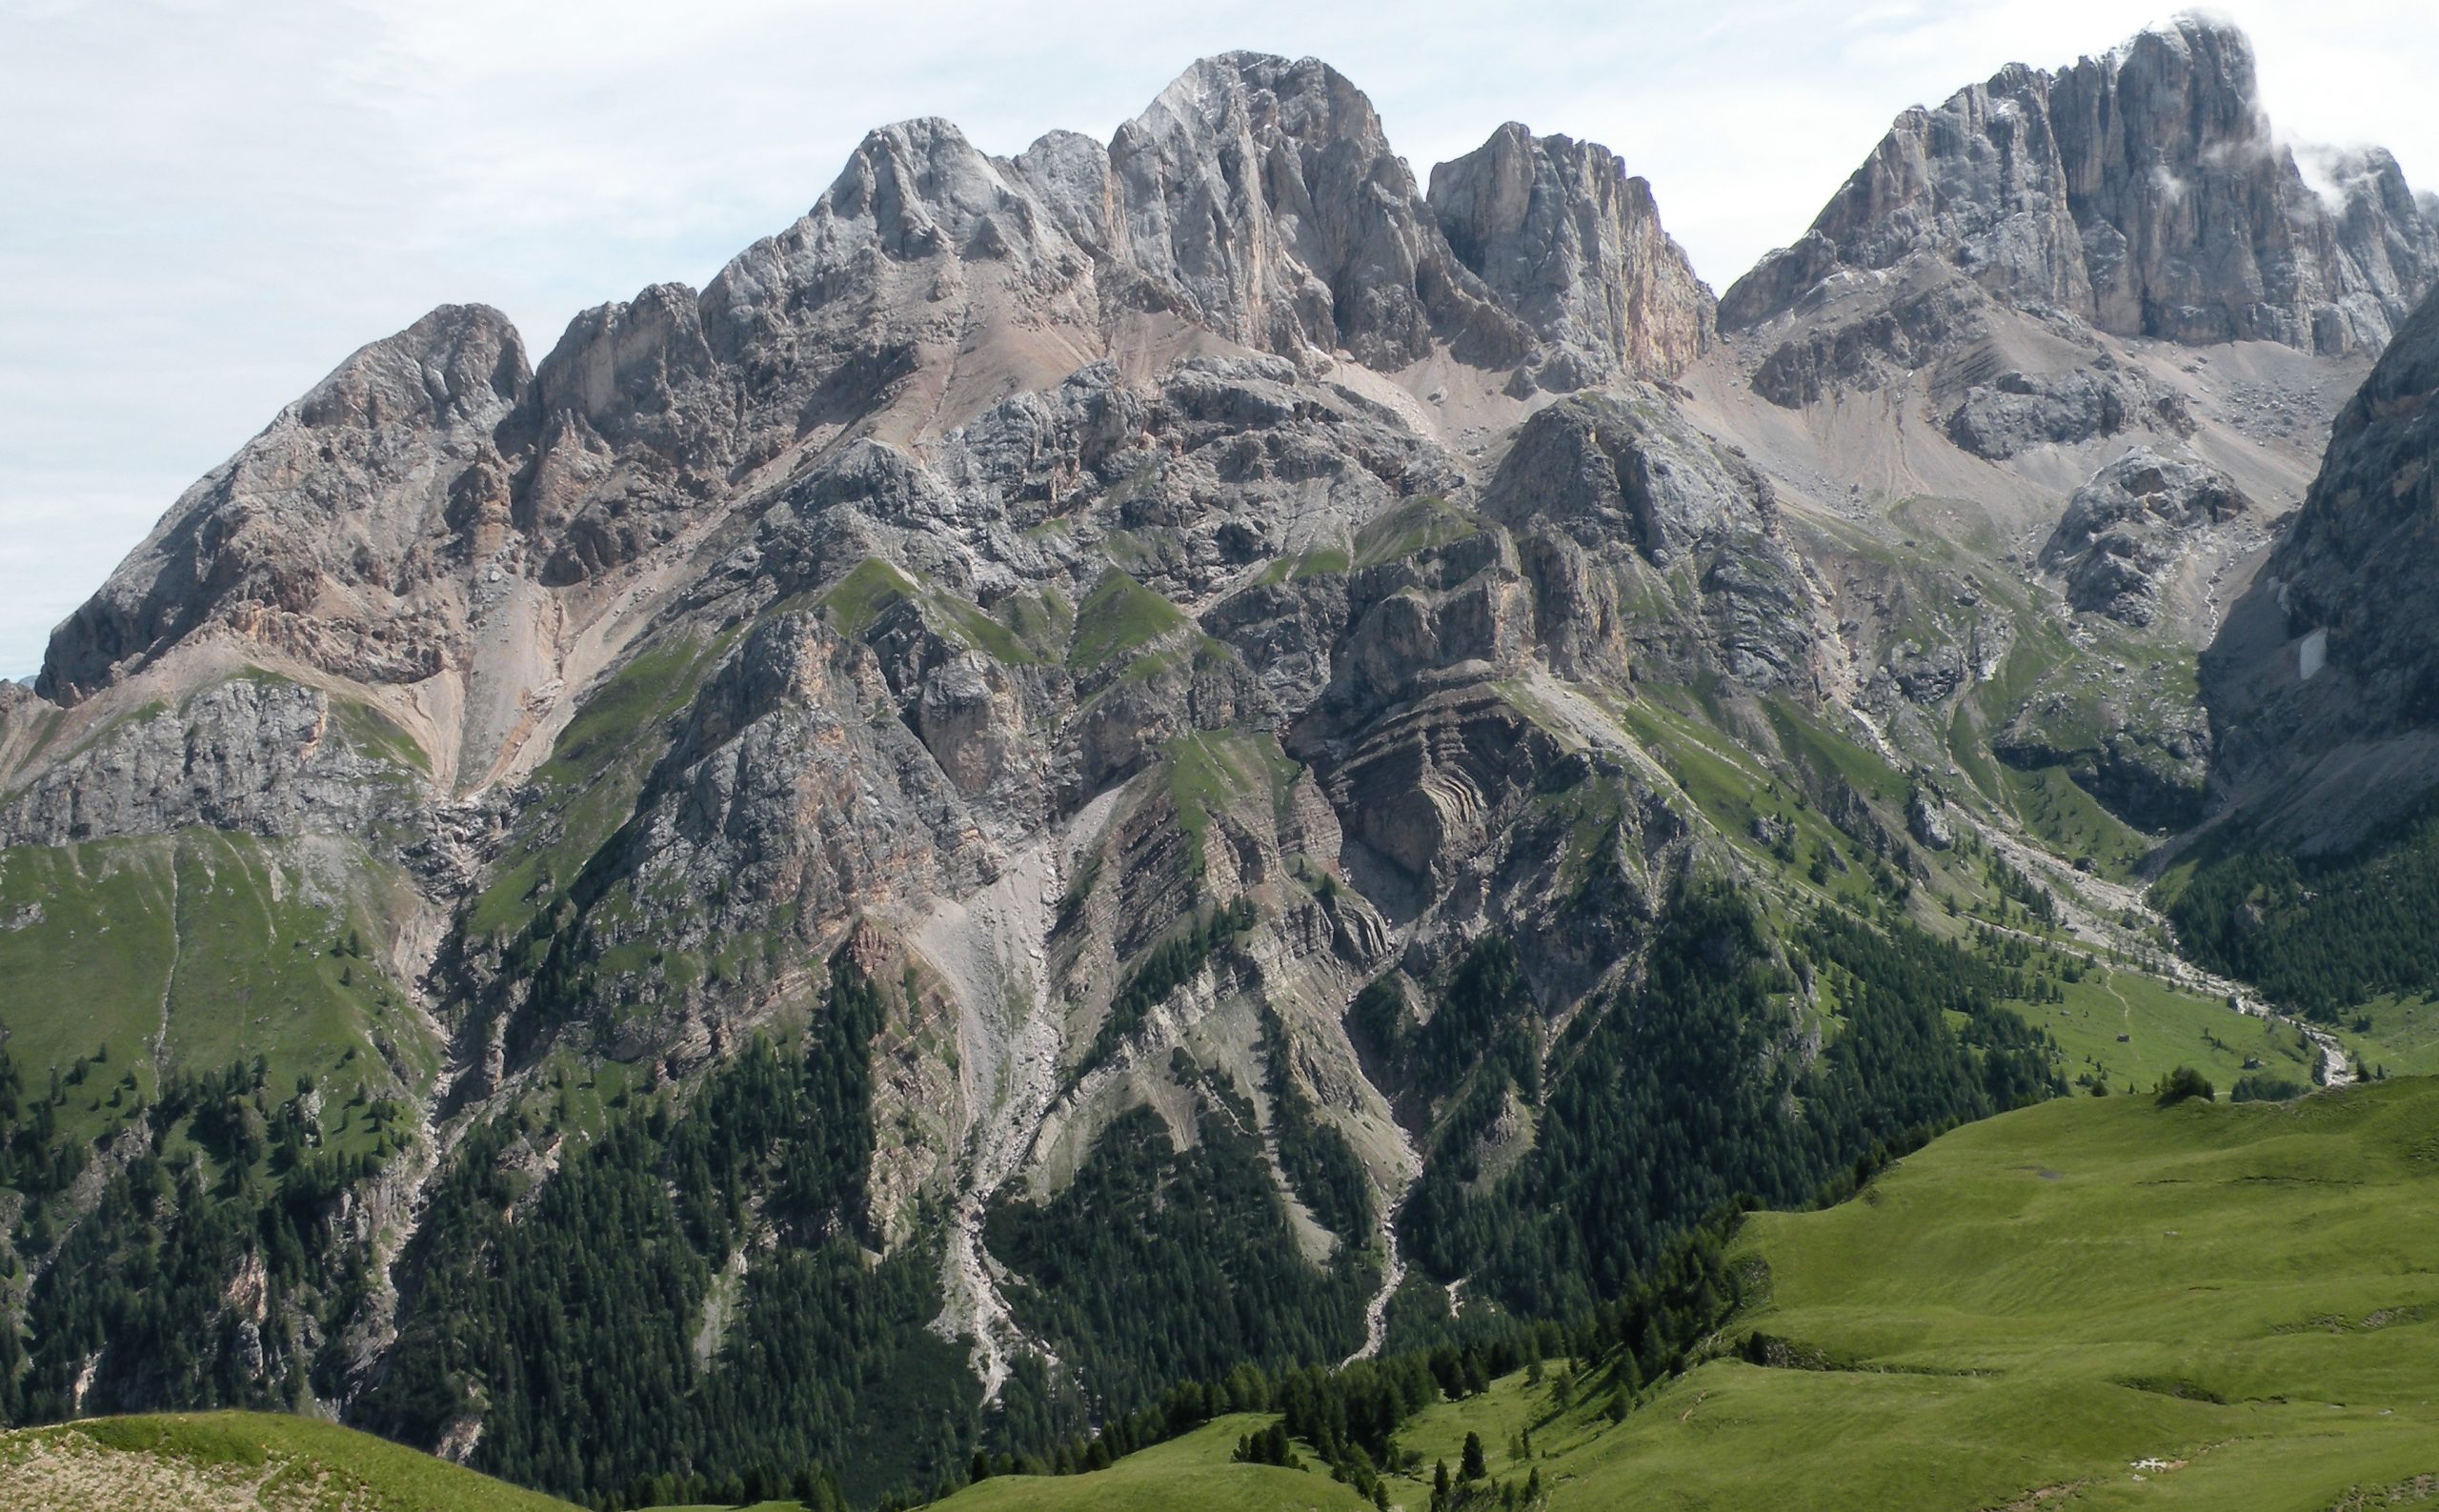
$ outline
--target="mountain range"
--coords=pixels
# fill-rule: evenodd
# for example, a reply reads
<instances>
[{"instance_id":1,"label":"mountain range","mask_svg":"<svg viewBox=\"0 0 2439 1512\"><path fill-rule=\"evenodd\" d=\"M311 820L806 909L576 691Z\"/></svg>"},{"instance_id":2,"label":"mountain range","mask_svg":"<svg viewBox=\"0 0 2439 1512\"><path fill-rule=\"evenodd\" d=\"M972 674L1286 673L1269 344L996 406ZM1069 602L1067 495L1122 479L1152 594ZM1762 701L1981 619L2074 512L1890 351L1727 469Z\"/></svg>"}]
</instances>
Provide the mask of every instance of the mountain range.
<instances>
[{"instance_id":1,"label":"mountain range","mask_svg":"<svg viewBox=\"0 0 2439 1512\"><path fill-rule=\"evenodd\" d=\"M1106 143L1064 131L996 158L934 118L875 130L806 215L695 289L665 283L579 314L539 361L498 311L452 305L358 351L193 487L54 636L33 685L0 684L1 1413L11 1422L167 1408L269 1405L328 1416L564 1498L635 1505L696 1483L822 1484L861 1505L1103 1440L1195 1382L1490 1346L1521 1328L1651 1329L1643 1362L1683 1358L1712 1301L1669 1290L1740 1204L1804 1205L1960 1123L2065 1094L2162 1085L2189 1066L2269 1099L2436 1063L2421 1019L2439 980L2418 900L2439 897L2439 644L2430 580L2439 214L2385 151L2291 145L2265 117L2243 33L2190 14L2051 73L2017 66L1897 120L1802 237L1714 297L1614 152L1512 123L1419 182L1356 86L1321 63L1235 52L1198 62ZM1361 1490L1391 1466L1333 1457Z\"/></svg>"}]
</instances>

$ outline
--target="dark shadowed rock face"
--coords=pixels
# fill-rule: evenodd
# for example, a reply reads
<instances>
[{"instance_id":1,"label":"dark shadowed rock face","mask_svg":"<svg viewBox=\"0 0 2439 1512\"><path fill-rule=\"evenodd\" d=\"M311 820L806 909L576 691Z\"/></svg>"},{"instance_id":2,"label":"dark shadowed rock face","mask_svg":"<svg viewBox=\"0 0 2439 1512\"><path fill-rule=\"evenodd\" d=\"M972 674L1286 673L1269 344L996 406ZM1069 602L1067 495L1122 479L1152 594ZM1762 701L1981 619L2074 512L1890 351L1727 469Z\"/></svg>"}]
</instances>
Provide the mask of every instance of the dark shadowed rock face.
<instances>
[{"instance_id":1,"label":"dark shadowed rock face","mask_svg":"<svg viewBox=\"0 0 2439 1512\"><path fill-rule=\"evenodd\" d=\"M2103 469L2072 496L2061 522L2042 551L2042 565L2066 575L2068 600L2079 610L2105 615L2133 626L2150 625L2158 618L2166 581L2188 545L2193 530L2227 521L2249 508L2249 502L2225 474L2204 463L2163 455L2147 448L2139 448Z\"/></svg>"},{"instance_id":2,"label":"dark shadowed rock face","mask_svg":"<svg viewBox=\"0 0 2439 1512\"><path fill-rule=\"evenodd\" d=\"M1797 307L1823 280L1844 272L1882 272L1918 256L1943 260L2015 309L2069 313L2112 333L2201 343L2261 338L2325 354L2381 345L2439 271L2439 235L2385 151L2294 151L2276 139L2259 104L2249 42L2227 23L2189 14L2052 75L2013 66L1932 110L1907 111L1795 247L1771 254L1721 300L1722 329L1745 330Z\"/></svg>"},{"instance_id":3,"label":"dark shadowed rock face","mask_svg":"<svg viewBox=\"0 0 2439 1512\"><path fill-rule=\"evenodd\" d=\"M1522 126L1510 122L1474 152L1432 170L1430 206L1457 256L1523 320L1550 351L1536 377L1544 389L1568 390L1621 373L1645 377L1672 376L1692 362L1713 338L1715 303L1680 248L1663 231L1647 182L1625 174L1622 161L1605 148L1562 136L1535 137Z\"/></svg>"},{"instance_id":4,"label":"dark shadowed rock face","mask_svg":"<svg viewBox=\"0 0 2439 1512\"><path fill-rule=\"evenodd\" d=\"M2286 534L2204 661L2204 687L2233 780L2302 772L2322 756L2344 747L2401 736L2426 739L2439 732L2439 295L2432 295L2405 323L2373 372L2337 418L2323 468ZM2429 774L2352 796L2363 810L2388 812L2416 797Z\"/></svg>"}]
</instances>

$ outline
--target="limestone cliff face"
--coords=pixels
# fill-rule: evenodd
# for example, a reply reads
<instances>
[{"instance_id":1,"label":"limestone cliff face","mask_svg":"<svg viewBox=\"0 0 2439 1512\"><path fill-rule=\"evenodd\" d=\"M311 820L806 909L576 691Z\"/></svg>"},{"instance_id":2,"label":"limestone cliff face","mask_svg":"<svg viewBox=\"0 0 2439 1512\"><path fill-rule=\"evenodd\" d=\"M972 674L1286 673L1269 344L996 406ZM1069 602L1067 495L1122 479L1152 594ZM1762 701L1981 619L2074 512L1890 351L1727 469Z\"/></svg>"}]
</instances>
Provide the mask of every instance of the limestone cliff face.
<instances>
[{"instance_id":1,"label":"limestone cliff face","mask_svg":"<svg viewBox=\"0 0 2439 1512\"><path fill-rule=\"evenodd\" d=\"M1909 110L1793 248L1772 253L1722 298L1722 327L1744 331L1793 309L1836 273L1885 272L1917 256L1949 263L1996 298L2020 309L2061 312L2115 334L2198 344L2259 338L2327 354L2380 346L2439 271L2439 235L2385 151L2294 150L2276 138L2259 104L2250 43L2230 24L2189 13L2051 75L2014 65L1933 110Z\"/></svg>"},{"instance_id":2,"label":"limestone cliff face","mask_svg":"<svg viewBox=\"0 0 2439 1512\"><path fill-rule=\"evenodd\" d=\"M2230 26L2188 14L2169 26L2147 30L2102 59L2086 58L2058 75L2050 90L2052 122L2084 248L2095 323L2109 331L2195 343L2259 338L2324 353L2381 347L2439 270L2439 239L2384 151L2334 158L2334 194L2327 199L2308 184L2294 151L2277 140L2258 102L2253 56L2248 39Z\"/></svg>"},{"instance_id":3,"label":"limestone cliff face","mask_svg":"<svg viewBox=\"0 0 2439 1512\"><path fill-rule=\"evenodd\" d=\"M1360 91L1323 64L1238 52L1196 64L1107 146L1056 132L1013 160L987 157L948 122L921 118L873 131L806 217L736 256L700 294L671 283L582 313L532 374L519 338L495 311L450 307L355 355L174 507L155 534L59 633L39 686L53 700L76 701L209 625L343 678L405 684L465 663L489 573L558 590L607 581L725 514L756 469L863 426L907 431L968 417L1016 388L1044 388L1106 353L1126 321L1162 315L1309 368L1341 350L1373 369L1401 368L1440 349L1493 370L1529 363L1550 387L1682 368L1707 339L1709 298L1660 228L1647 190L1602 150L1558 138L1501 137L1445 172L1448 211L1470 251L1461 258ZM1492 188L1522 172L1523 194Z\"/></svg>"},{"instance_id":4,"label":"limestone cliff face","mask_svg":"<svg viewBox=\"0 0 2439 1512\"><path fill-rule=\"evenodd\" d=\"M733 393L707 340L696 293L681 284L661 284L644 290L631 301L601 306L579 314L541 364L513 423L520 471L514 488L503 492L507 517L487 516L481 526L496 543L514 531L529 536L541 581L559 587L599 577L665 543L727 487L726 472L737 454Z\"/></svg>"},{"instance_id":5,"label":"limestone cliff face","mask_svg":"<svg viewBox=\"0 0 2439 1512\"><path fill-rule=\"evenodd\" d=\"M1619 593L1648 601L1656 591L1674 612L1629 615L1637 660L1673 681L1719 672L1748 687L1811 689L1812 595L1795 554L1781 538L1773 485L1749 460L1695 431L1647 389L1622 395L1580 395L1545 409L1525 423L1484 494L1484 511L1514 529L1554 537L1569 546ZM1562 568L1561 583L1578 575Z\"/></svg>"},{"instance_id":6,"label":"limestone cliff face","mask_svg":"<svg viewBox=\"0 0 2439 1512\"><path fill-rule=\"evenodd\" d=\"M1343 348L1368 366L1391 371L1426 356L1436 338L1462 340L1493 362L1522 355L1522 333L1449 250L1403 161L1390 150L1370 102L1340 74L1317 61L1233 53L1198 63L1116 135L1109 151L1130 264L1154 287L1175 292L1204 325L1254 347L1289 356Z\"/></svg>"},{"instance_id":7,"label":"limestone cliff face","mask_svg":"<svg viewBox=\"0 0 2439 1512\"><path fill-rule=\"evenodd\" d=\"M1921 252L1951 262L1986 290L2012 300L2080 309L2089 305L2089 287L2047 104L2049 78L2018 64L1958 92L1937 110L1916 107L1901 114L1874 151L1831 199L1797 246L1771 254L1729 290L1720 304L1721 324L1742 330L1789 309L1815 285L1843 269L1881 272Z\"/></svg>"},{"instance_id":8,"label":"limestone cliff face","mask_svg":"<svg viewBox=\"0 0 2439 1512\"><path fill-rule=\"evenodd\" d=\"M841 945L901 997L885 1051L890 1159L876 1232L947 1245L943 1315L987 1381L1020 1348L980 1215L1018 1184L1062 1180L1112 1115L1145 1104L1191 1130L1177 1053L1259 1090L1257 1009L1275 1012L1388 1203L1432 1132L1398 1122L1340 1020L1359 988L1394 967L1423 978L1493 930L1513 939L1551 1026L1624 980L1684 875L1772 867L1795 834L1779 795L1812 793L1846 845L1905 861L1906 813L1830 772L1804 730L1951 776L1925 834L2006 819L1952 762L2027 610L2015 563L1942 497L1875 519L1853 481L1786 465L1786 417L1701 388L1723 372L1788 406L1934 373L1901 421L1983 459L2182 422L2171 393L2098 360L2089 324L2157 306L2198 333L2248 276L2307 342L2365 340L2389 306L2360 248L2376 232L2401 290L2424 255L2370 158L2364 211L2284 293L2275 247L2187 288L2195 245L2111 156L2068 150L2059 80L2019 70L1905 120L1805 241L1731 294L1740 318L1793 318L1747 373L1643 183L1603 148L1511 125L1418 187L1361 91L1323 64L1237 52L1197 64L1107 143L1061 132L998 158L932 118L874 131L802 218L740 252L701 291L662 283L577 315L535 369L495 312L449 308L356 354L195 489L54 639L38 694L0 683L0 843L44 849L204 826L267 837L324 867L381 872L367 919L448 1051L413 1089L436 1120L505 1110L558 1064L605 1057L680 1079L808 1005ZM2050 561L2091 609L2139 619L2194 522L2236 506L2167 462L2127 463L2079 495ZM2199 173L2251 118L2209 104L2250 88L2226 55L2159 40L2115 61L2089 111L2139 146L2186 109ZM2398 574L2415 535L2358 562L2369 462L2292 564L2294 612L2341 637L2419 634L2346 621L2346 573ZM1251 908L1202 966L1110 1030L1151 953ZM2012 309L2080 323L2066 375L1982 342ZM1749 772L1779 827L1723 836L1693 795ZM2412 379L2392 374L2348 445L2410 420ZM1662 713L1707 727L1740 760L1688 764ZM2269 214L2285 179L2233 176L2224 205ZM2091 254L2101 223L2135 228L2104 276ZM354 1357L378 1374L381 1320Z\"/></svg>"},{"instance_id":9,"label":"limestone cliff face","mask_svg":"<svg viewBox=\"0 0 2439 1512\"><path fill-rule=\"evenodd\" d=\"M983 844L952 782L903 721L871 717L891 696L874 653L808 615L788 614L756 628L706 683L643 788L628 830L587 880L587 908L560 951L560 969L580 984L592 1010L688 998L669 988L668 964L695 953L707 958L750 937L768 959L790 960L816 954L859 913L974 886ZM639 943L651 952L644 964L613 970L604 961Z\"/></svg>"},{"instance_id":10,"label":"limestone cliff face","mask_svg":"<svg viewBox=\"0 0 2439 1512\"><path fill-rule=\"evenodd\" d=\"M448 595L417 591L435 576L465 580L480 550L482 515L505 482L493 433L514 409L530 378L521 341L496 310L444 306L397 335L360 350L173 505L152 534L54 635L36 687L53 701L76 702L180 640L212 629L232 630L338 675L371 683L412 682L437 672L462 635L461 612Z\"/></svg>"},{"instance_id":11,"label":"limestone cliff face","mask_svg":"<svg viewBox=\"0 0 2439 1512\"><path fill-rule=\"evenodd\" d=\"M1537 375L1542 388L1563 392L1616 375L1672 377L1698 357L1715 337L1715 301L1679 247L1663 230L1647 182L1625 174L1621 159L1604 148L1560 135L1535 138L1523 126L1509 122L1474 152L1432 170L1429 205L1457 256L1515 312L1550 349Z\"/></svg>"},{"instance_id":12,"label":"limestone cliff face","mask_svg":"<svg viewBox=\"0 0 2439 1512\"><path fill-rule=\"evenodd\" d=\"M375 840L412 834L425 820L414 776L333 710L333 698L322 690L264 679L235 678L199 692L179 710L152 709L125 723L108 741L74 751L0 806L0 844L56 845L101 837L161 833L200 825L267 837L334 835Z\"/></svg>"}]
</instances>

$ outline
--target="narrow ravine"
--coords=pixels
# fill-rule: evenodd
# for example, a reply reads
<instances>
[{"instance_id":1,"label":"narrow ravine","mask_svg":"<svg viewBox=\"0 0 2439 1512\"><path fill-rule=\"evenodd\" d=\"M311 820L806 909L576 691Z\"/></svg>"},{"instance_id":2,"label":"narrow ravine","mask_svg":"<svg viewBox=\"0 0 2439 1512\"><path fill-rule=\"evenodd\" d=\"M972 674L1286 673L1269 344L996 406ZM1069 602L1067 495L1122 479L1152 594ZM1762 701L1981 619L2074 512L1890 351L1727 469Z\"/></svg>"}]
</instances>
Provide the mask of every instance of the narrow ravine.
<instances>
[{"instance_id":1,"label":"narrow ravine","mask_svg":"<svg viewBox=\"0 0 2439 1512\"><path fill-rule=\"evenodd\" d=\"M940 1337L973 1339L972 1363L989 1401L996 1401L1009 1375L1011 1356L1021 1348L1056 1363L1055 1354L1021 1330L1006 1301L982 1234L992 1200L1020 1169L1057 1098L1064 1035L1048 962L1049 942L1060 902L1085 851L1098 841L1117 808L1119 789L1095 797L1065 825L1017 855L995 881L966 900L938 903L914 934L919 951L956 986L960 1007L959 1046L972 1119L961 1184L951 1217L943 1279L943 1308L931 1326Z\"/></svg>"},{"instance_id":2,"label":"narrow ravine","mask_svg":"<svg viewBox=\"0 0 2439 1512\"><path fill-rule=\"evenodd\" d=\"M1385 1346L1389 1305L1407 1276L1396 1226L1396 1215L1415 1179L1410 1177L1392 1194L1386 1194L1377 1232L1382 1248L1384 1268L1381 1285L1365 1306L1365 1338L1362 1345L1340 1363L1343 1366L1379 1356ZM1412 1156L1411 1144L1401 1128L1401 1142Z\"/></svg>"}]
</instances>

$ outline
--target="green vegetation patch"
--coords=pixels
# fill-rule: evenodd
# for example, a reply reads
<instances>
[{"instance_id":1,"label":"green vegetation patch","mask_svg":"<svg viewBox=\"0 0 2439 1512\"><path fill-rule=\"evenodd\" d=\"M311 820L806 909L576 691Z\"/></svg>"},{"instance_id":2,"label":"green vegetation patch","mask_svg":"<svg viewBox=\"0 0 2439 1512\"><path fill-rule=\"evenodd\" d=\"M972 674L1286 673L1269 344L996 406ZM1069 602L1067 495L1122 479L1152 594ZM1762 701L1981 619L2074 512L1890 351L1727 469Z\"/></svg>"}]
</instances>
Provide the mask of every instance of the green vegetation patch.
<instances>
[{"instance_id":1,"label":"green vegetation patch","mask_svg":"<svg viewBox=\"0 0 2439 1512\"><path fill-rule=\"evenodd\" d=\"M2194 996L2137 971L2095 964L2078 980L2058 982L2058 1001L2018 1001L2012 1004L2026 1019L2048 1034L2060 1050L2062 1073L2079 1083L2086 1077L2120 1094L2155 1086L2178 1066L2194 1066L2224 1089L2249 1073L2308 1082L2316 1057L2300 1031L2274 1021L2237 1013L2220 999Z\"/></svg>"},{"instance_id":2,"label":"green vegetation patch","mask_svg":"<svg viewBox=\"0 0 2439 1512\"><path fill-rule=\"evenodd\" d=\"M834 627L843 637L859 638L887 609L917 593L917 581L893 565L877 556L861 561L825 594L819 601Z\"/></svg>"},{"instance_id":3,"label":"green vegetation patch","mask_svg":"<svg viewBox=\"0 0 2439 1512\"><path fill-rule=\"evenodd\" d=\"M1239 805L1259 805L1263 819L1273 819L1301 767L1282 753L1274 736L1208 731L1179 737L1168 743L1164 756L1167 784L1181 825L1189 838L1198 871L1203 863L1205 842L1215 817Z\"/></svg>"},{"instance_id":4,"label":"green vegetation patch","mask_svg":"<svg viewBox=\"0 0 2439 1512\"><path fill-rule=\"evenodd\" d=\"M525 810L487 885L471 905L465 929L477 940L500 940L534 926L632 813L645 775L668 746L675 717L694 696L704 677L736 636L734 630L709 641L680 639L640 651L590 696L554 743L553 753L535 774L536 801Z\"/></svg>"},{"instance_id":5,"label":"green vegetation patch","mask_svg":"<svg viewBox=\"0 0 2439 1512\"><path fill-rule=\"evenodd\" d=\"M1041 591L1013 594L993 606L992 616L1020 642L1034 660L1058 661L1074 632L1076 610L1057 589L1045 587ZM1002 655L1003 660L1017 659Z\"/></svg>"},{"instance_id":6,"label":"green vegetation patch","mask_svg":"<svg viewBox=\"0 0 2439 1512\"><path fill-rule=\"evenodd\" d=\"M433 771L431 756L416 740L384 712L369 702L334 696L331 700L333 716L351 742L360 751L429 777Z\"/></svg>"},{"instance_id":7,"label":"green vegetation patch","mask_svg":"<svg viewBox=\"0 0 2439 1512\"><path fill-rule=\"evenodd\" d=\"M1258 584L1271 585L1320 576L1343 575L1353 566L1352 556L1344 547L1328 546L1314 549L1293 556L1280 556L1271 561L1255 580Z\"/></svg>"},{"instance_id":8,"label":"green vegetation patch","mask_svg":"<svg viewBox=\"0 0 2439 1512\"><path fill-rule=\"evenodd\" d=\"M377 961L389 911L413 906L394 874L359 854L352 868L362 882L351 897L325 897L273 843L224 832L192 829L173 835L0 851L0 1019L10 1058L34 1087L55 1069L70 1084L52 1099L55 1138L80 1152L138 1117L170 1070L212 1071L258 1056L283 1087L303 1075L325 1080L333 1104L397 1094L432 1074L438 1057L430 1034ZM344 1136L350 1149L369 1149L377 1139L369 1126L352 1121Z\"/></svg>"},{"instance_id":9,"label":"green vegetation patch","mask_svg":"<svg viewBox=\"0 0 2439 1512\"><path fill-rule=\"evenodd\" d=\"M1223 1074L1182 1073L1201 1090L1194 1144L1176 1149L1161 1115L1143 1105L1119 1116L1099 1135L1069 1188L1044 1202L1005 1199L992 1208L986 1229L990 1252L1022 1279L1008 1294L1018 1321L1077 1368L1101 1414L1125 1413L1154 1402L1174 1381L1217 1381L1241 1363L1273 1372L1286 1365L1343 1358L1362 1341L1362 1307L1380 1280L1380 1260L1369 1249L1341 1244L1325 1269L1305 1261L1248 1100Z\"/></svg>"},{"instance_id":10,"label":"green vegetation patch","mask_svg":"<svg viewBox=\"0 0 2439 1512\"><path fill-rule=\"evenodd\" d=\"M478 1398L488 1401L475 1465L520 1482L589 1498L645 1489L655 1502L697 1501L835 1473L857 1504L935 1486L972 1451L979 1399L960 1344L926 1331L940 1303L937 1245L911 1243L871 1262L866 1184L874 1149L872 1044L889 1010L879 987L836 961L827 998L801 1039L754 1042L702 1080L688 1097L614 1095L607 1127L587 1142L519 1112L472 1129L434 1189L424 1223L426 1283L383 1381L361 1406L368 1425L417 1441L433 1441ZM510 1154L564 1140L556 1175L529 1195ZM716 1336L702 1332L707 1303L736 1255L754 1257L731 1293L732 1322ZM519 1381L570 1381L566 1392L520 1391ZM781 1237L771 1248L755 1241L766 1223Z\"/></svg>"},{"instance_id":11,"label":"green vegetation patch","mask_svg":"<svg viewBox=\"0 0 2439 1512\"><path fill-rule=\"evenodd\" d=\"M1481 517L1436 495L1426 495L1401 502L1365 523L1356 534L1352 565L1359 567L1380 566L1479 534L1482 528Z\"/></svg>"},{"instance_id":12,"label":"green vegetation patch","mask_svg":"<svg viewBox=\"0 0 2439 1512\"><path fill-rule=\"evenodd\" d=\"M1186 615L1173 604L1122 571L1113 570L1105 575L1078 608L1068 662L1078 673L1089 672L1110 663L1188 624Z\"/></svg>"},{"instance_id":13,"label":"green vegetation patch","mask_svg":"<svg viewBox=\"0 0 2439 1512\"><path fill-rule=\"evenodd\" d=\"M2439 1283L2422 1260L2439 1240L2439 1207L2427 1200L2439 1082L2401 1080L2284 1105L2155 1105L2150 1099L2063 1099L1956 1130L1881 1175L1863 1198L1819 1213L1752 1215L1731 1258L1767 1298L1713 1337L1712 1355L1612 1421L1609 1396L1560 1363L1496 1381L1486 1393L1424 1407L1397 1436L1417 1467L1392 1481L1395 1502L1425 1506L1435 1462L1458 1468L1469 1434L1486 1446L1486 1483L1519 1483L1535 1471L1558 1511L1643 1505L1823 1509L1876 1504L1934 1512L2044 1506L2328 1509L2428 1501L2439 1464Z\"/></svg>"},{"instance_id":14,"label":"green vegetation patch","mask_svg":"<svg viewBox=\"0 0 2439 1512\"><path fill-rule=\"evenodd\" d=\"M2152 841L2104 807L2077 779L2072 769L2061 764L2027 769L2004 764L1998 766L1999 795L2020 822L2050 851L2105 877L2123 880L2134 877L2153 848Z\"/></svg>"}]
</instances>

